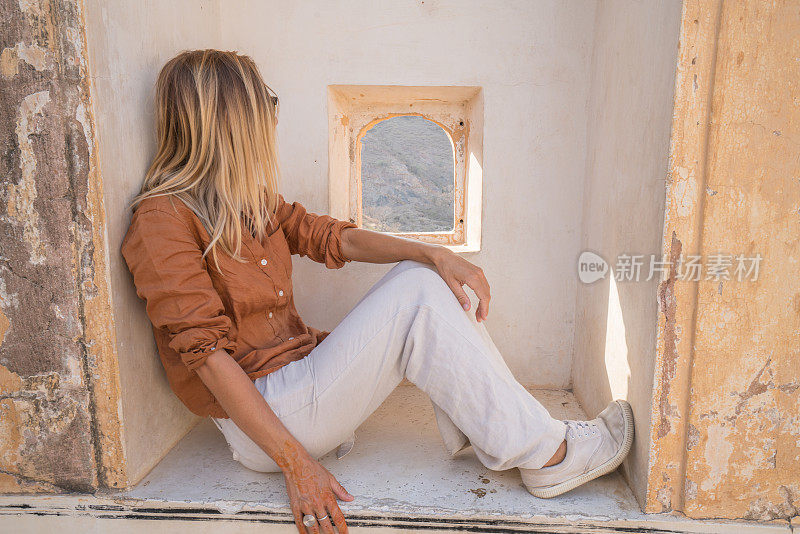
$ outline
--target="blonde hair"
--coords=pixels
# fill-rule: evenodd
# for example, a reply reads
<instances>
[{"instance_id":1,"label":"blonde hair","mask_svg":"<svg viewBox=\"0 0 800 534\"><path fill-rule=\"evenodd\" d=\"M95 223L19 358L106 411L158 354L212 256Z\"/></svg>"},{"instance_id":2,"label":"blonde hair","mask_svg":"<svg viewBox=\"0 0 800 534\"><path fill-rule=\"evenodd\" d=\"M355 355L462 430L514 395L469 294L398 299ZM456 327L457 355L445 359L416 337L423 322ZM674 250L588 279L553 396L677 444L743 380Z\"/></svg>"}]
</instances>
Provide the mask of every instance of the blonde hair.
<instances>
[{"instance_id":1,"label":"blonde hair","mask_svg":"<svg viewBox=\"0 0 800 534\"><path fill-rule=\"evenodd\" d=\"M218 269L217 246L236 260L241 261L243 218L247 230L261 241L277 205L278 163L275 138L277 115L277 99L263 80L254 62L250 57L232 52L208 49L182 52L163 67L157 79L155 95L157 130L157 152L148 170L140 192L130 204L133 210L146 198L167 195L179 197L200 219L210 236L210 243L203 253L204 258L210 252Z\"/></svg>"}]
</instances>

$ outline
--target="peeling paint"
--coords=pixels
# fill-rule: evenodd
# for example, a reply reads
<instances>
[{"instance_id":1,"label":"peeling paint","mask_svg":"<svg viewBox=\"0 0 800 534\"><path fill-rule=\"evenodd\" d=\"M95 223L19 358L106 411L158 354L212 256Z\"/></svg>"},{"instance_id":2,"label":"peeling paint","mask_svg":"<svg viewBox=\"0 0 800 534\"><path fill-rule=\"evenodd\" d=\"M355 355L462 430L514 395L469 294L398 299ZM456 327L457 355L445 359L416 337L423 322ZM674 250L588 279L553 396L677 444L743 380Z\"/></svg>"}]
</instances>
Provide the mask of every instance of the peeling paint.
<instances>
[{"instance_id":1,"label":"peeling paint","mask_svg":"<svg viewBox=\"0 0 800 534\"><path fill-rule=\"evenodd\" d=\"M5 48L0 55L0 74L4 78L10 78L16 75L18 71L18 60L16 56L16 50L13 48Z\"/></svg>"},{"instance_id":2,"label":"peeling paint","mask_svg":"<svg viewBox=\"0 0 800 534\"><path fill-rule=\"evenodd\" d=\"M728 439L730 437L731 431L723 426L713 426L706 429L706 441L703 454L708 467L709 467L709 472L700 484L701 489L706 490L714 488L720 481L723 475L728 473L730 456L733 454L734 446Z\"/></svg>"},{"instance_id":3,"label":"peeling paint","mask_svg":"<svg viewBox=\"0 0 800 534\"><path fill-rule=\"evenodd\" d=\"M2 482L24 489L30 489L30 485L20 483L25 479L35 480L46 483L50 487L60 483L57 476L41 472L40 467L30 458L38 458L46 444L40 437L64 434L74 422L79 409L78 403L62 390L59 374L53 373L35 376L22 377L0 365L0 436L4 436L0 444L0 465L7 476Z\"/></svg>"},{"instance_id":4,"label":"peeling paint","mask_svg":"<svg viewBox=\"0 0 800 534\"><path fill-rule=\"evenodd\" d=\"M660 310L663 326L660 330L663 355L660 380L661 389L657 391L659 410L657 437L663 437L669 434L671 430L671 418L677 414L677 406L670 403L670 387L676 373L678 354L677 344L679 339L676 323L676 303L674 292L677 275L678 260L682 254L682 244L673 233L669 257L671 264L669 276L660 284L659 291Z\"/></svg>"},{"instance_id":5,"label":"peeling paint","mask_svg":"<svg viewBox=\"0 0 800 534\"><path fill-rule=\"evenodd\" d=\"M27 13L40 13L40 2L36 0L18 0L18 4L22 12Z\"/></svg>"},{"instance_id":6,"label":"peeling paint","mask_svg":"<svg viewBox=\"0 0 800 534\"><path fill-rule=\"evenodd\" d=\"M679 178L674 182L674 196L677 206L677 213L679 217L686 217L691 215L695 207L695 203L697 200L696 181L689 178L689 170L684 167L678 167L675 171Z\"/></svg>"},{"instance_id":7,"label":"peeling paint","mask_svg":"<svg viewBox=\"0 0 800 534\"><path fill-rule=\"evenodd\" d=\"M8 318L0 308L0 344L1 346L6 334L10 327L10 322Z\"/></svg>"},{"instance_id":8,"label":"peeling paint","mask_svg":"<svg viewBox=\"0 0 800 534\"><path fill-rule=\"evenodd\" d=\"M39 216L34 205L37 195L37 188L35 179L37 168L37 159L31 136L38 131L35 119L37 115L41 116L45 106L50 102L50 91L42 91L26 96L19 107L16 125L16 133L20 154L20 166L22 173L22 180L17 184L9 184L7 209L8 215L24 224L24 232L23 236L30 248L30 261L35 264L41 264L45 259L43 246L39 233Z\"/></svg>"},{"instance_id":9,"label":"peeling paint","mask_svg":"<svg viewBox=\"0 0 800 534\"><path fill-rule=\"evenodd\" d=\"M0 55L0 73L5 78L12 78L18 74L20 61L32 67L38 71L43 71L52 67L52 60L48 50L36 44L30 44L19 42L13 47L8 47L3 49Z\"/></svg>"}]
</instances>

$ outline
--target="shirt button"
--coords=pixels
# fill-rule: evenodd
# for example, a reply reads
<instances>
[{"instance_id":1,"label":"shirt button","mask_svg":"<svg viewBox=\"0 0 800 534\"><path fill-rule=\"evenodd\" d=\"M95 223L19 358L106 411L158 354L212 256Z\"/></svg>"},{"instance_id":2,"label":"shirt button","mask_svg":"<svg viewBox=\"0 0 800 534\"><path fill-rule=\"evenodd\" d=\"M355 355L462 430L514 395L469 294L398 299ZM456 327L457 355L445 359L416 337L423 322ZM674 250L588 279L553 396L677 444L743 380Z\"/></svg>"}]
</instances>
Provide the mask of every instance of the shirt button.
<instances>
[{"instance_id":1,"label":"shirt button","mask_svg":"<svg viewBox=\"0 0 800 534\"><path fill-rule=\"evenodd\" d=\"M268 262L267 263L267 259L261 259L260 262L262 266L266 266Z\"/></svg>"},{"instance_id":2,"label":"shirt button","mask_svg":"<svg viewBox=\"0 0 800 534\"><path fill-rule=\"evenodd\" d=\"M283 290L279 290L278 295L282 297L284 294Z\"/></svg>"},{"instance_id":3,"label":"shirt button","mask_svg":"<svg viewBox=\"0 0 800 534\"><path fill-rule=\"evenodd\" d=\"M273 312L269 312L268 314L268 318L271 318L269 319L273 318Z\"/></svg>"}]
</instances>

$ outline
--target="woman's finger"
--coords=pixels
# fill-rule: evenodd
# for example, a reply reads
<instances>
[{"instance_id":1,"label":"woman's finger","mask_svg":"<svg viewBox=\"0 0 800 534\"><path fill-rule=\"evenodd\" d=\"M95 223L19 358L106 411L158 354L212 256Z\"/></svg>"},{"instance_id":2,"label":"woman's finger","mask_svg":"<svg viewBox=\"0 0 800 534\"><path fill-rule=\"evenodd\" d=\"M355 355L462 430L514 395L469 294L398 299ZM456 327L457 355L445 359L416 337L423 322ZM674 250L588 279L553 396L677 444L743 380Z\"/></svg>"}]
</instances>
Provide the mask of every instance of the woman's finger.
<instances>
[{"instance_id":1,"label":"woman's finger","mask_svg":"<svg viewBox=\"0 0 800 534\"><path fill-rule=\"evenodd\" d=\"M293 505L291 508L294 518L296 526L298 530L299 534L306 534L306 529L302 521L303 514L299 507Z\"/></svg>"},{"instance_id":2,"label":"woman's finger","mask_svg":"<svg viewBox=\"0 0 800 534\"><path fill-rule=\"evenodd\" d=\"M464 310L467 311L470 309L470 301L468 297L464 291L461 284L453 278L449 277L445 279L447 284L456 297L459 302Z\"/></svg>"},{"instance_id":3,"label":"woman's finger","mask_svg":"<svg viewBox=\"0 0 800 534\"><path fill-rule=\"evenodd\" d=\"M486 319L488 315L488 301L481 299L479 302L476 312L476 320L480 322Z\"/></svg>"},{"instance_id":4,"label":"woman's finger","mask_svg":"<svg viewBox=\"0 0 800 534\"><path fill-rule=\"evenodd\" d=\"M305 530L301 532L304 532L314 534L320 534L319 521L315 521L310 528L303 523ZM311 508L312 507L308 505L304 507L302 513L304 518L306 514L316 517L316 512ZM320 514L324 516L324 513Z\"/></svg>"},{"instance_id":5,"label":"woman's finger","mask_svg":"<svg viewBox=\"0 0 800 534\"><path fill-rule=\"evenodd\" d=\"M316 515L318 521L317 522L321 531L325 534L335 534L333 527L333 523L325 505L321 503L316 509L315 515Z\"/></svg>"},{"instance_id":6,"label":"woman's finger","mask_svg":"<svg viewBox=\"0 0 800 534\"><path fill-rule=\"evenodd\" d=\"M331 475L331 486L334 493L336 497L344 501L350 501L354 500L354 496L352 495Z\"/></svg>"},{"instance_id":7,"label":"woman's finger","mask_svg":"<svg viewBox=\"0 0 800 534\"><path fill-rule=\"evenodd\" d=\"M332 521L336 526L340 534L348 534L348 528L346 523L345 518L338 505L334 500L328 504L328 512Z\"/></svg>"},{"instance_id":8,"label":"woman's finger","mask_svg":"<svg viewBox=\"0 0 800 534\"><path fill-rule=\"evenodd\" d=\"M476 311L476 319L480 321L484 320L488 316L489 302L491 298L488 282L481 272L480 276L477 276L467 282L468 286L474 291L479 300L479 304Z\"/></svg>"}]
</instances>

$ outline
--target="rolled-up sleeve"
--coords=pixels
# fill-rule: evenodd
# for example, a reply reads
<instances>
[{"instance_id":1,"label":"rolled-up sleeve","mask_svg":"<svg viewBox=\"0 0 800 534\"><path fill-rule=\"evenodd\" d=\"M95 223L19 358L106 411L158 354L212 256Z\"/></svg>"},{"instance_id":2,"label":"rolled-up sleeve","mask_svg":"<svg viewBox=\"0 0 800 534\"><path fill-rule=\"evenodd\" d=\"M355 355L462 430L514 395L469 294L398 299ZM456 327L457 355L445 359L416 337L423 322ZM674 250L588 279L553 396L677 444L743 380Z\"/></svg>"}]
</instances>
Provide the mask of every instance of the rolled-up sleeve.
<instances>
[{"instance_id":1,"label":"rolled-up sleeve","mask_svg":"<svg viewBox=\"0 0 800 534\"><path fill-rule=\"evenodd\" d=\"M192 371L203 364L210 354L219 349L224 349L231 353L235 352L235 342L228 337L232 322L225 312L223 304L205 267L201 249L193 234L180 218L165 211L152 209L144 212L136 212L123 242L121 251L134 280L138 297L146 301L146 312L154 327L166 330L169 337L169 347L179 354L184 364Z\"/></svg>"},{"instance_id":2,"label":"rolled-up sleeve","mask_svg":"<svg viewBox=\"0 0 800 534\"><path fill-rule=\"evenodd\" d=\"M277 221L282 227L288 243L291 253L306 256L315 261L324 264L329 268L341 268L349 259L342 254L341 240L342 231L347 228L357 228L356 224L331 217L327 215L319 215L308 212L300 203L296 202L289 204L279 194L276 215Z\"/></svg>"}]
</instances>

